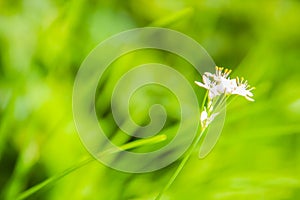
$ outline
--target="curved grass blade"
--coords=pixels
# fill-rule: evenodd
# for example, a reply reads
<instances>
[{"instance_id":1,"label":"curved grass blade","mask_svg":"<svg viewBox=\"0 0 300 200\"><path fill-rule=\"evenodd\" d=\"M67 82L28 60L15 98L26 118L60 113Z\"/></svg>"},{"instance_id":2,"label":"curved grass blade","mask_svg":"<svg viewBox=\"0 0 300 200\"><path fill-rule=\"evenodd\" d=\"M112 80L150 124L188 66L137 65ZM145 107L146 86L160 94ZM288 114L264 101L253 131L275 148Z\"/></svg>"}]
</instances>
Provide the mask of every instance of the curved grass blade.
<instances>
[{"instance_id":1,"label":"curved grass blade","mask_svg":"<svg viewBox=\"0 0 300 200\"><path fill-rule=\"evenodd\" d=\"M27 190L20 194L17 200L21 200L27 198L41 189L52 184L69 174L87 165L96 159L92 157L87 159L86 159L73 166L58 174L51 177ZM138 140L125 144L120 147L118 151L114 150L115 151L109 151L101 152L98 156L102 156L107 154L114 153L131 149L145 145L155 144L166 140L168 136L161 134L163 135L158 135L151 138L142 139Z\"/></svg>"}]
</instances>

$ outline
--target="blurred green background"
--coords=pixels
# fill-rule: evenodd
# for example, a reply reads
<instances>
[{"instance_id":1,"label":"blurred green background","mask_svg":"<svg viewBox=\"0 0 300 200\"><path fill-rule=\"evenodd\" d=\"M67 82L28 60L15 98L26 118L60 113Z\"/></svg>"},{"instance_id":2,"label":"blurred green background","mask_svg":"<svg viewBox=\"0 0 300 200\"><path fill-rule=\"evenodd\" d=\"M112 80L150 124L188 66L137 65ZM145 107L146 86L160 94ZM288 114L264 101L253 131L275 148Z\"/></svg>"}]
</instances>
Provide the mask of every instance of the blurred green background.
<instances>
[{"instance_id":1,"label":"blurred green background","mask_svg":"<svg viewBox=\"0 0 300 200\"><path fill-rule=\"evenodd\" d=\"M112 1L80 0L67 1L55 0L0 0L0 199L15 199L20 193L75 164L89 155L81 143L76 131L72 115L72 92L73 82L81 63L90 51L100 42L112 35L136 27L154 26L170 28L181 32L193 38L201 44L213 58L217 65L232 68L236 76L244 76L255 88L255 103L250 103L240 97L229 106L223 133L214 150L206 159L199 160L196 151L172 186L164 195L163 199L195 199L218 200L240 199L279 200L300 200L300 39L300 1L284 0L247 1L195 0L161 0L150 1L144 0ZM153 199L162 188L174 171L179 161L165 168L155 172L144 174L129 174L116 171L95 162L81 168L33 194L29 199ZM99 96L109 101L109 92L122 73L137 64L157 62L179 67L189 65L173 55L166 56L162 53L148 51L135 52L114 64L124 67L112 68L98 91ZM146 97L151 105L152 97L157 100L163 91L159 89L152 89L152 93L145 91L147 96L139 95L133 107L142 110L133 113L133 119L141 119L140 124L147 122L147 108L142 106ZM114 132L116 127L109 112L110 106L106 104L96 106L99 117L108 131ZM166 105L170 118L166 126L171 130L178 123L176 112L179 103L171 99ZM190 68L186 66L185 75L191 81L201 78ZM121 144L129 140L122 135L116 142ZM204 91L195 86L200 98Z\"/></svg>"}]
</instances>

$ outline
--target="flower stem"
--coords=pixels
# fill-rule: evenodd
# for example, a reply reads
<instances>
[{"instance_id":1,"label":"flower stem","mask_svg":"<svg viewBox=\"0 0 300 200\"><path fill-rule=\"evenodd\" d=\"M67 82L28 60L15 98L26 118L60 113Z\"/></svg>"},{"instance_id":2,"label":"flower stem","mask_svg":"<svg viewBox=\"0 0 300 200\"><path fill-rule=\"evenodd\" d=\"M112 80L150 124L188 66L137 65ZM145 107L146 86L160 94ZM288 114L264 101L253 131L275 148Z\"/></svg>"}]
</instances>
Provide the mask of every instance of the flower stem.
<instances>
[{"instance_id":1,"label":"flower stem","mask_svg":"<svg viewBox=\"0 0 300 200\"><path fill-rule=\"evenodd\" d=\"M202 111L204 107L208 96L208 91L205 92L207 93L205 93L203 101L202 102L201 109Z\"/></svg>"},{"instance_id":2,"label":"flower stem","mask_svg":"<svg viewBox=\"0 0 300 200\"><path fill-rule=\"evenodd\" d=\"M193 141L192 145L187 154L183 159L179 165L177 169L168 182L163 189L156 198L156 200L159 200L165 191L170 187L177 177L183 168L189 158L199 142L205 130L206 129L200 128L200 132L196 139ZM202 102L201 109L202 110L204 109L206 101L207 101L208 93L208 91L207 91L204 96L204 98Z\"/></svg>"},{"instance_id":3,"label":"flower stem","mask_svg":"<svg viewBox=\"0 0 300 200\"><path fill-rule=\"evenodd\" d=\"M199 142L205 130L206 129L199 128L200 132L196 139L193 141L192 145L189 150L188 152L182 160L178 167L177 168L175 172L169 180L168 182L155 199L156 200L160 200L164 192L167 191L172 184L175 180L181 171L191 155Z\"/></svg>"}]
</instances>

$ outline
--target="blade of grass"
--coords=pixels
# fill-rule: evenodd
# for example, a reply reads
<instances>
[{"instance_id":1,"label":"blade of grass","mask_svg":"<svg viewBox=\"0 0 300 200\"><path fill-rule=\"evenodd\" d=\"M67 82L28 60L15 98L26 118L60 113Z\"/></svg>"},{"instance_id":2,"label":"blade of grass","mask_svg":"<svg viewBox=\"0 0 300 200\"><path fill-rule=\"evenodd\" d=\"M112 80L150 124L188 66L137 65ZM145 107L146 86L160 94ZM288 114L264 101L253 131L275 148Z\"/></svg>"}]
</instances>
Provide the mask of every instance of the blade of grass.
<instances>
[{"instance_id":1,"label":"blade of grass","mask_svg":"<svg viewBox=\"0 0 300 200\"><path fill-rule=\"evenodd\" d=\"M95 160L96 159L92 157L87 159L86 159L65 170L58 174L53 176L38 184L21 193L17 199L20 200L27 198L41 189L49 185L54 183L67 175L84 166L85 166ZM164 141L167 139L167 135L158 135L151 138L142 139L131 142L123 145L117 150L113 150L113 151L109 150L99 154L99 156L102 156L111 153L115 153L135 148L140 146L154 144Z\"/></svg>"}]
</instances>

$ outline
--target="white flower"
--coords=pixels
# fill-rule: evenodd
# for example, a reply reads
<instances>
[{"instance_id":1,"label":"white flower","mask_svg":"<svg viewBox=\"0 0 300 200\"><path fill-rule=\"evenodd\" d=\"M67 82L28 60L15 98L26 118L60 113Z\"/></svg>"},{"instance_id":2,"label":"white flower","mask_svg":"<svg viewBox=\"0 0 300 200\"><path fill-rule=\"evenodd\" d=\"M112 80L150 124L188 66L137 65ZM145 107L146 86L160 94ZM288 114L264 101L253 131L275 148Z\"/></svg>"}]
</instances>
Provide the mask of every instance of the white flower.
<instances>
[{"instance_id":1,"label":"white flower","mask_svg":"<svg viewBox=\"0 0 300 200\"><path fill-rule=\"evenodd\" d=\"M249 86L247 81L244 81L244 80L242 77L240 81L238 77L236 78L237 86L235 90L233 90L232 94L236 94L244 97L248 100L250 101L254 101L254 99L250 97L253 97L253 94L251 91L256 88L252 87L250 89L250 86Z\"/></svg>"},{"instance_id":2,"label":"white flower","mask_svg":"<svg viewBox=\"0 0 300 200\"><path fill-rule=\"evenodd\" d=\"M208 95L209 99L212 99L216 97L217 96L221 95L222 92L223 94L223 85L219 84L220 81L217 79L216 75L212 74L208 72L205 72L203 76L202 75L203 83L196 81L195 82L198 86L202 87L208 90Z\"/></svg>"},{"instance_id":3,"label":"white flower","mask_svg":"<svg viewBox=\"0 0 300 200\"><path fill-rule=\"evenodd\" d=\"M202 76L203 82L203 83L195 81L195 83L199 86L204 88L208 90L208 96L210 100L214 99L217 96L219 96L223 94L228 95L236 94L244 97L248 100L250 101L254 101L252 92L250 91L254 89L255 88L250 88L250 87L247 82L243 80L243 77L240 82L239 78L234 79L230 79L229 74L230 76L231 70L225 69L220 67L216 67L216 70L215 74L214 74L207 72Z\"/></svg>"},{"instance_id":4,"label":"white flower","mask_svg":"<svg viewBox=\"0 0 300 200\"><path fill-rule=\"evenodd\" d=\"M231 94L233 90L237 87L237 83L235 79L230 79L230 77L229 76L232 71L232 70L225 69L221 67L217 67L216 65L216 70L215 74L211 74L211 76L215 81L216 84L215 87L219 94L219 95L224 94Z\"/></svg>"},{"instance_id":5,"label":"white flower","mask_svg":"<svg viewBox=\"0 0 300 200\"><path fill-rule=\"evenodd\" d=\"M217 67L216 66L216 70L215 74L209 73L210 72L205 72L203 76L202 75L203 83L196 81L195 82L198 86L202 87L208 90L208 95L209 99L213 99L217 96L219 96L222 94L226 94L229 92L231 92L233 87L236 86L236 81L234 80L230 80L228 77L231 72L231 70L225 69L223 73L223 68Z\"/></svg>"},{"instance_id":6,"label":"white flower","mask_svg":"<svg viewBox=\"0 0 300 200\"><path fill-rule=\"evenodd\" d=\"M196 81L195 82L198 86L202 87L208 90L208 95L209 99L212 99L217 96L220 95L218 91L217 90L215 83L214 83L204 74L202 78L203 78L203 80L204 84L200 82Z\"/></svg>"}]
</instances>

